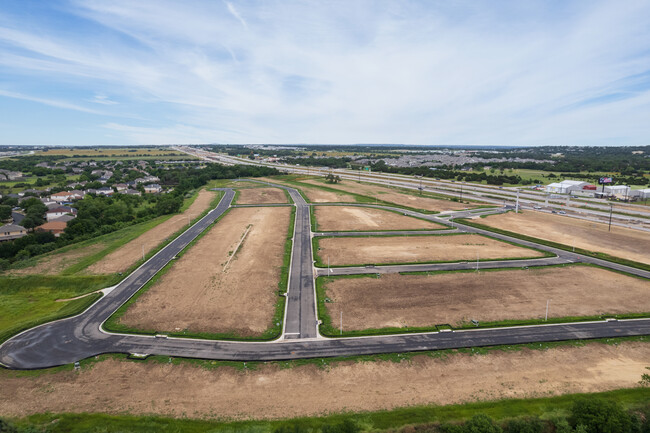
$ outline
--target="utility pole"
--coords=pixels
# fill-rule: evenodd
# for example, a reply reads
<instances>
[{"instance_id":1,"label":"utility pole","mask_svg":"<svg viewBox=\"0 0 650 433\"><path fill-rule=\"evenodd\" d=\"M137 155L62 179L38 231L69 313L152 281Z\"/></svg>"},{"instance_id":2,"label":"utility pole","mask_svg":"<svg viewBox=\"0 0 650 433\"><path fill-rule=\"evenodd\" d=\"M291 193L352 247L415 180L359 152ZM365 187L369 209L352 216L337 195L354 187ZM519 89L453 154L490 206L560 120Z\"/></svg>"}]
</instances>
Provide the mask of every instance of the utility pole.
<instances>
[{"instance_id":1,"label":"utility pole","mask_svg":"<svg viewBox=\"0 0 650 433\"><path fill-rule=\"evenodd\" d=\"M145 257L144 244L142 244L142 254L143 262L145 261Z\"/></svg>"},{"instance_id":2,"label":"utility pole","mask_svg":"<svg viewBox=\"0 0 650 433\"><path fill-rule=\"evenodd\" d=\"M330 263L329 254L328 257L328 277L330 274Z\"/></svg>"},{"instance_id":3,"label":"utility pole","mask_svg":"<svg viewBox=\"0 0 650 433\"><path fill-rule=\"evenodd\" d=\"M548 317L548 315L550 299L548 300L547 301L546 308L545 321L547 321Z\"/></svg>"},{"instance_id":4,"label":"utility pole","mask_svg":"<svg viewBox=\"0 0 650 433\"><path fill-rule=\"evenodd\" d=\"M608 231L611 232L612 212L613 214L613 205L614 204L610 203L610 209L609 224Z\"/></svg>"},{"instance_id":5,"label":"utility pole","mask_svg":"<svg viewBox=\"0 0 650 433\"><path fill-rule=\"evenodd\" d=\"M519 210L519 195L520 191L521 190L517 189L516 202L515 210L517 214Z\"/></svg>"},{"instance_id":6,"label":"utility pole","mask_svg":"<svg viewBox=\"0 0 650 433\"><path fill-rule=\"evenodd\" d=\"M342 316L342 309L340 312L340 335L342 335L342 321L343 323Z\"/></svg>"}]
</instances>

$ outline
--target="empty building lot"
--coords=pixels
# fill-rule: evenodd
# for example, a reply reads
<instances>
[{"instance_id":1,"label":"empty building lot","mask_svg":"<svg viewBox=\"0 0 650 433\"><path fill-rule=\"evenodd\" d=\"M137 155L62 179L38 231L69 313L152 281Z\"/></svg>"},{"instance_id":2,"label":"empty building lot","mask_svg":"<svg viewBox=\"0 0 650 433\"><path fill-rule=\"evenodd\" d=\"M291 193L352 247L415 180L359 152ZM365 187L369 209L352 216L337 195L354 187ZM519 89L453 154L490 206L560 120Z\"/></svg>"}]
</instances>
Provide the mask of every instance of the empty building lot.
<instances>
[{"instance_id":1,"label":"empty building lot","mask_svg":"<svg viewBox=\"0 0 650 433\"><path fill-rule=\"evenodd\" d=\"M260 188L247 188L239 190L239 195L237 199L237 204L266 204L287 203L287 198L283 190L278 188L269 188L264 187Z\"/></svg>"},{"instance_id":2,"label":"empty building lot","mask_svg":"<svg viewBox=\"0 0 650 433\"><path fill-rule=\"evenodd\" d=\"M320 249L317 254L323 259L329 256L331 265L347 265L403 263L473 260L480 259L531 258L543 257L544 253L531 249L517 246L479 235L471 234L454 234L448 235L366 237L331 238L321 238L318 242Z\"/></svg>"},{"instance_id":3,"label":"empty building lot","mask_svg":"<svg viewBox=\"0 0 650 433\"><path fill-rule=\"evenodd\" d=\"M484 400L537 397L582 392L596 392L637 386L641 374L647 372L649 343L622 342L617 345L590 343L580 347L563 346L544 350L492 351L485 355L452 353L441 357L415 355L408 361L345 362L335 363L325 359L326 367L310 364L288 369L276 364L260 365L253 369L207 368L192 363L174 364L106 359L75 371L71 370L39 374L0 370L0 383L4 389L0 396L0 411L3 415L20 417L43 412L78 412L145 415L181 416L190 418L261 419L309 416L352 411L373 411L428 404L443 405Z\"/></svg>"},{"instance_id":4,"label":"empty building lot","mask_svg":"<svg viewBox=\"0 0 650 433\"><path fill-rule=\"evenodd\" d=\"M261 334L270 327L278 297L277 293L290 215L290 207L257 207L233 209L193 246L150 288L128 309L121 319L121 323L133 328L153 330L223 333L231 333L241 336L253 336Z\"/></svg>"},{"instance_id":5,"label":"empty building lot","mask_svg":"<svg viewBox=\"0 0 650 433\"><path fill-rule=\"evenodd\" d=\"M588 221L556 215L531 211L526 211L518 214L511 212L479 219L475 222L492 227L510 231L592 251L605 253L622 258L650 264L650 232L613 226L609 232L607 224Z\"/></svg>"},{"instance_id":6,"label":"empty building lot","mask_svg":"<svg viewBox=\"0 0 650 433\"><path fill-rule=\"evenodd\" d=\"M426 230L445 229L446 226L420 219L385 210L365 207L347 206L314 206L311 212L315 212L316 224L315 231L370 231L393 230Z\"/></svg>"},{"instance_id":7,"label":"empty building lot","mask_svg":"<svg viewBox=\"0 0 650 433\"><path fill-rule=\"evenodd\" d=\"M412 194L401 192L397 189L369 184L359 183L348 180L339 184L326 186L331 188L346 192L350 192L376 198L388 202L417 209L432 211L444 211L461 210L467 208L474 208L484 203L478 203L474 202L466 204L444 199L437 199L424 196L419 196L415 190ZM317 185L325 185L323 181L319 180L305 180L301 182Z\"/></svg>"},{"instance_id":8,"label":"empty building lot","mask_svg":"<svg viewBox=\"0 0 650 433\"><path fill-rule=\"evenodd\" d=\"M549 318L560 317L591 316L608 313L615 314L650 312L649 282L644 280L589 266L576 265L572 266L519 270L503 270L483 272L454 272L430 275L382 275L381 277L335 278L325 282L326 294L332 302L325 304L330 317L337 318L343 310L343 331L395 327L425 327L440 324L458 325L474 319L482 322L544 318L547 300L551 300L549 310Z\"/></svg>"}]
</instances>

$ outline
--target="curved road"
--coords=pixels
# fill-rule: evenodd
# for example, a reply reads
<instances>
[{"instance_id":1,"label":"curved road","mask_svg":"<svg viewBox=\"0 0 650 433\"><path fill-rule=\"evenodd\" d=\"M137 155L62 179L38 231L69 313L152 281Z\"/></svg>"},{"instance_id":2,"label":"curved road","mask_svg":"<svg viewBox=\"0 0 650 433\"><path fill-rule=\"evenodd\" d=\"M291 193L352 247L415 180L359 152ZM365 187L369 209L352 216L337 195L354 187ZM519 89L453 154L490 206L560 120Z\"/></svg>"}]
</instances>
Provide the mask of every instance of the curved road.
<instances>
[{"instance_id":1,"label":"curved road","mask_svg":"<svg viewBox=\"0 0 650 433\"><path fill-rule=\"evenodd\" d=\"M234 190L224 188L225 194L217 207L151 258L114 288L105 290L105 295L80 315L36 327L15 336L0 346L0 363L9 368L22 369L34 369L66 364L103 353L130 353L244 361L276 360L414 351L583 339L644 335L650 334L650 319L594 322L412 334L334 339L319 337L315 303L313 257L311 247L310 206L295 189L279 185L272 185L289 191L296 207L295 225L283 336L278 341L257 343L204 340L161 336L127 335L108 333L102 329L103 322L192 241L230 207L234 196ZM459 230L483 234L554 253L559 257L530 260L533 264L575 261L584 261L650 278L648 272L563 251L457 224ZM444 266L453 269L465 269L473 263L414 265L405 267L410 271L420 267ZM449 225L449 221L439 217L398 209L407 214ZM398 266L391 270L381 266L383 271L401 272L403 267ZM502 267L505 262L483 262L482 267L495 263ZM526 266L526 260L517 260L516 266ZM387 209L396 209L383 206L365 205ZM451 216L466 215L461 211ZM341 273L344 268L336 268ZM356 269L357 274L364 269Z\"/></svg>"}]
</instances>

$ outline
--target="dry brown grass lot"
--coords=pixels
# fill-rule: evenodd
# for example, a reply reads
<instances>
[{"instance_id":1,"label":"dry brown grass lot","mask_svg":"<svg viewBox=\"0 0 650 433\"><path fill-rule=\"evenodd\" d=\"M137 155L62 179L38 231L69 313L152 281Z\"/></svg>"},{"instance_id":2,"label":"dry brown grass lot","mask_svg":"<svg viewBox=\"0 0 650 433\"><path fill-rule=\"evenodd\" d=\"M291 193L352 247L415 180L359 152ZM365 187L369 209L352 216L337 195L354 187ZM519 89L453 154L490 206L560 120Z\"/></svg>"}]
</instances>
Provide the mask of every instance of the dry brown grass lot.
<instances>
[{"instance_id":1,"label":"dry brown grass lot","mask_svg":"<svg viewBox=\"0 0 650 433\"><path fill-rule=\"evenodd\" d=\"M186 211L179 215L172 216L171 218L148 231L119 248L87 268L87 273L97 274L123 272L135 263L142 259L142 249L144 245L145 254L152 250L167 238L171 236L182 228L188 226L188 218L192 219L197 217L208 208L214 198L216 193L212 191L200 190L198 196Z\"/></svg>"},{"instance_id":2,"label":"dry brown grass lot","mask_svg":"<svg viewBox=\"0 0 650 433\"><path fill-rule=\"evenodd\" d=\"M650 264L650 232L612 226L611 232L608 231L608 225L562 216L531 211L527 211L517 214L511 212L504 214L477 219L476 222L493 227L502 229L593 251L606 253L618 257Z\"/></svg>"},{"instance_id":3,"label":"dry brown grass lot","mask_svg":"<svg viewBox=\"0 0 650 433\"><path fill-rule=\"evenodd\" d=\"M129 308L120 321L133 328L173 331L186 330L196 332L232 332L242 336L261 335L271 324L275 306L290 213L290 207L234 208L179 259L168 272L164 275ZM250 225L249 230L238 251L237 246ZM225 266L236 250L236 253L229 264Z\"/></svg>"},{"instance_id":4,"label":"dry brown grass lot","mask_svg":"<svg viewBox=\"0 0 650 433\"><path fill-rule=\"evenodd\" d=\"M47 275L56 275L66 268L75 264L84 258L98 252L107 246L102 243L91 245L85 247L73 249L64 253L55 252L49 255L44 256L33 266L21 269L11 270L7 272L10 275L30 275L34 274Z\"/></svg>"},{"instance_id":5,"label":"dry brown grass lot","mask_svg":"<svg viewBox=\"0 0 650 433\"><path fill-rule=\"evenodd\" d=\"M376 197L377 199L416 209L421 209L431 211L440 211L461 210L467 208L474 208L483 203L472 202L471 204L465 204L443 199L437 199L420 196L415 192L412 194L403 193L396 189L387 187L362 183L358 183L350 180L346 180L338 184L332 185L326 184L318 180L303 180L300 182L316 185L325 186L343 191L355 193L367 196Z\"/></svg>"},{"instance_id":6,"label":"dry brown grass lot","mask_svg":"<svg viewBox=\"0 0 650 433\"><path fill-rule=\"evenodd\" d=\"M364 207L346 206L340 206L315 206L311 209L315 214L317 224L316 231L370 231L393 230L415 230L424 229L433 230L446 228L446 226L439 224L385 210Z\"/></svg>"},{"instance_id":7,"label":"dry brown grass lot","mask_svg":"<svg viewBox=\"0 0 650 433\"><path fill-rule=\"evenodd\" d=\"M477 254L482 259L517 258L540 257L545 255L538 251L509 244L475 234L461 234L457 235L409 236L382 237L326 238L318 240L320 248L319 255L323 258L329 256L331 265L338 265L423 262L463 260L476 260Z\"/></svg>"},{"instance_id":8,"label":"dry brown grass lot","mask_svg":"<svg viewBox=\"0 0 650 433\"><path fill-rule=\"evenodd\" d=\"M329 316L337 318L343 309L343 330L355 330L404 326L417 327L441 324L456 324L474 319L482 322L512 319L537 319L544 318L546 303L550 298L549 317L586 316L610 313L650 312L649 285L648 281L589 266L570 266L563 267L460 273L449 273L429 275L382 275L381 277L341 278L327 283L327 295L334 302L326 304Z\"/></svg>"},{"instance_id":9,"label":"dry brown grass lot","mask_svg":"<svg viewBox=\"0 0 650 433\"><path fill-rule=\"evenodd\" d=\"M287 203L286 195L282 189L274 188L250 188L246 189L239 189L240 194L237 200L237 204L264 204Z\"/></svg>"},{"instance_id":10,"label":"dry brown grass lot","mask_svg":"<svg viewBox=\"0 0 650 433\"><path fill-rule=\"evenodd\" d=\"M312 416L345 411L371 411L426 404L444 405L481 400L534 397L583 392L596 392L636 386L648 363L650 348L649 343L625 342L615 346L592 342L581 348L567 346L545 350L495 351L485 355L453 354L441 359L420 355L407 362L344 362L325 368L308 365L287 369L272 365L261 366L256 370L239 371L226 367L208 370L190 364L174 365L135 361L106 360L77 372L71 371L20 377L20 373L0 369L0 413L4 416L22 416L46 412L91 412L145 414L199 418L258 419Z\"/></svg>"}]
</instances>

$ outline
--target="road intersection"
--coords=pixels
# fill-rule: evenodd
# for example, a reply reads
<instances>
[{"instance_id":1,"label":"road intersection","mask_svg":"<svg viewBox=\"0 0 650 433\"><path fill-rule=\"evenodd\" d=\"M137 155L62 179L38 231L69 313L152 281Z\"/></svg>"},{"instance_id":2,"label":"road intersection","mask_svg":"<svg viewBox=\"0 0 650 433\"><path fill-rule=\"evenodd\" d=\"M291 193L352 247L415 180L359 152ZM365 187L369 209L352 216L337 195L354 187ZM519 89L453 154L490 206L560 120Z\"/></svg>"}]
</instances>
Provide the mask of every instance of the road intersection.
<instances>
[{"instance_id":1,"label":"road intersection","mask_svg":"<svg viewBox=\"0 0 650 433\"><path fill-rule=\"evenodd\" d=\"M0 364L17 369L36 369L66 364L104 353L140 354L195 358L246 361L282 360L429 350L629 336L650 335L650 319L607 321L439 332L330 339L319 336L314 278L328 271L313 267L312 236L310 217L310 206L297 190L287 186L270 184L288 191L296 209L283 335L279 339L268 342L220 341L213 340L110 333L103 329L103 323L179 253L230 208L235 194L232 189L223 189L224 195L217 207L162 249L85 311L77 316L41 325L21 333L0 345ZM395 211L454 227L455 231L481 234L554 254L557 257L504 261L481 262L480 267L519 267L582 262L595 264L650 279L650 272L613 263L478 229L449 221L453 217L470 216L471 212L463 211L442 216L422 214L413 211L376 205L361 205ZM475 263L461 262L438 264L379 266L372 268L335 268L330 275L350 273L374 273L474 269ZM480 212L499 212L498 208ZM332 233L317 233L328 236Z\"/></svg>"}]
</instances>

